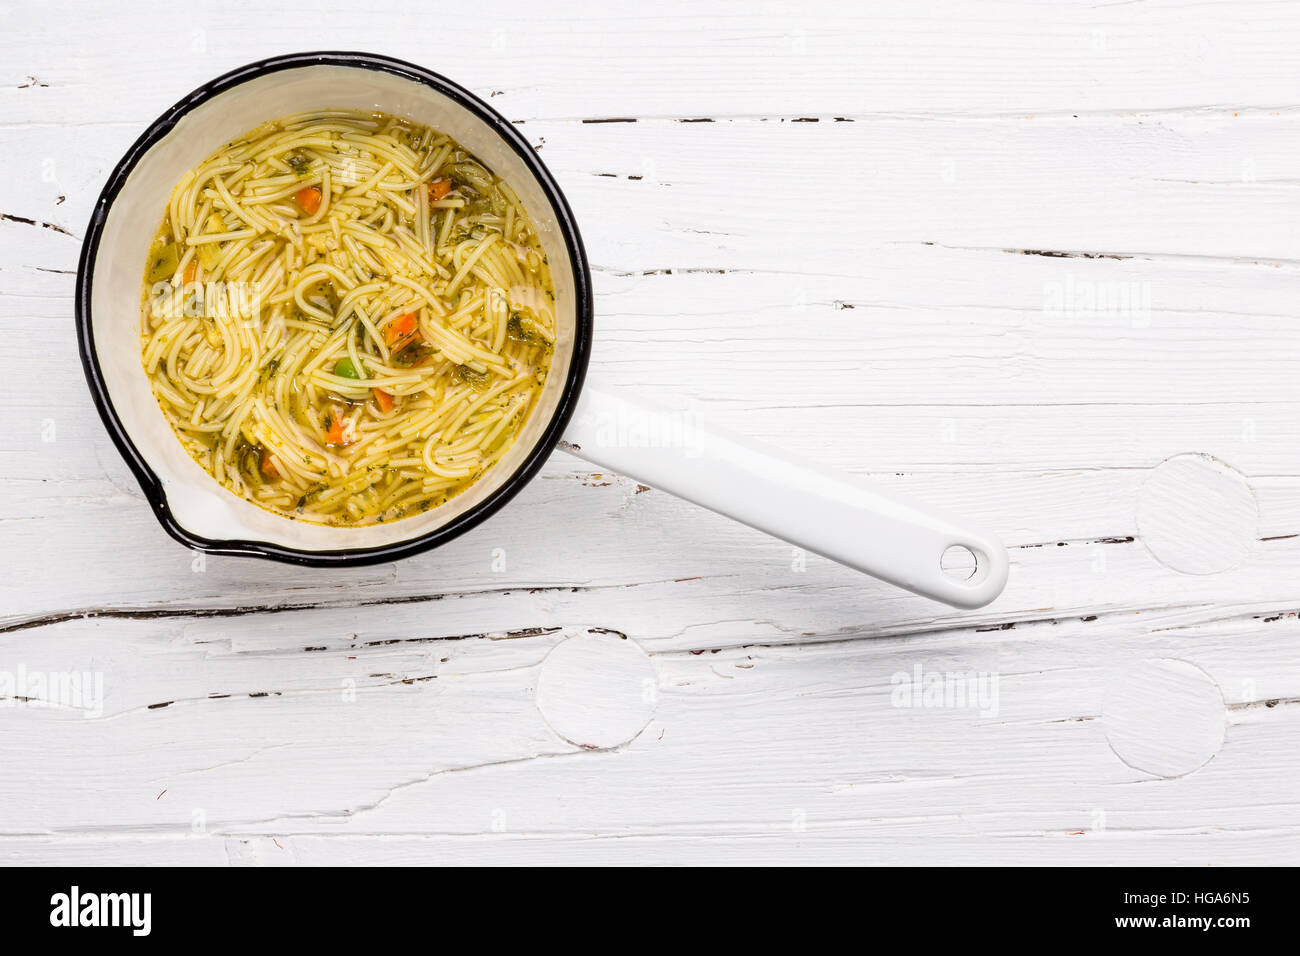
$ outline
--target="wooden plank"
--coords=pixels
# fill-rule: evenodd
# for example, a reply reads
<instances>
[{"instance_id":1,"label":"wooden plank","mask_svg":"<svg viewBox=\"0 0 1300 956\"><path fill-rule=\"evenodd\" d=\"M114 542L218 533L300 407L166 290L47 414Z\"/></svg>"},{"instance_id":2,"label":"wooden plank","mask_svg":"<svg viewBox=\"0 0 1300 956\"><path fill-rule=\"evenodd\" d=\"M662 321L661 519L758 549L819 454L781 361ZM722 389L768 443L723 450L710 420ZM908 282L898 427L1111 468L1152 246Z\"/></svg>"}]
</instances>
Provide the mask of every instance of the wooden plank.
<instances>
[{"instance_id":1,"label":"wooden plank","mask_svg":"<svg viewBox=\"0 0 1300 956\"><path fill-rule=\"evenodd\" d=\"M437 42L446 31L445 12L381 0L360 11L351 3L327 0L313 8L313 42L318 49L381 50L437 69L500 104L511 116L597 118L634 116L821 115L909 112L967 115L1292 106L1300 74L1293 53L1300 25L1290 5L1261 2L1140 5L1136 10L1073 1L1046 7L1031 2L888 1L851 11L830 0L801 4L796 15L781 4L725 3L704 10L680 0L645 11L564 3L540 16L534 8L503 6L495 23L452 44ZM183 22L166 25L145 5L81 9L73 22L20 6L11 7L4 72L12 122L138 121L152 116L200 83L248 61L303 48L300 19L268 15L265 5L231 0L195 4Z\"/></svg>"}]
</instances>

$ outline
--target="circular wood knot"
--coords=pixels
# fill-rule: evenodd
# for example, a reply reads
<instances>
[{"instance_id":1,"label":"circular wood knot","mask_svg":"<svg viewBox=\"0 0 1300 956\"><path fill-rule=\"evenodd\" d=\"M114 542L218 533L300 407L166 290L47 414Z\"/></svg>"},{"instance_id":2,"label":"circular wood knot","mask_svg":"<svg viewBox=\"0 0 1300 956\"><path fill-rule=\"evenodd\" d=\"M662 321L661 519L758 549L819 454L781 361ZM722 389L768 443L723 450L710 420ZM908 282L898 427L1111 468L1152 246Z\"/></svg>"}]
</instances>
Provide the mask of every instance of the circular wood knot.
<instances>
[{"instance_id":1,"label":"circular wood knot","mask_svg":"<svg viewBox=\"0 0 1300 956\"><path fill-rule=\"evenodd\" d=\"M551 650L543 662L537 686L536 703L544 719L556 734L576 746L588 749L609 749L629 742L642 732L653 716L657 701L658 680L654 665L642 648L622 634L594 630L567 638Z\"/></svg>"},{"instance_id":2,"label":"circular wood knot","mask_svg":"<svg viewBox=\"0 0 1300 956\"><path fill-rule=\"evenodd\" d=\"M1220 749L1225 738L1226 712L1222 692L1206 671L1186 661L1174 659L1146 659L1116 675L1107 690L1102 712L1102 721L1109 744L1118 757L1128 766L1164 778L1187 775L1205 765Z\"/></svg>"},{"instance_id":3,"label":"circular wood knot","mask_svg":"<svg viewBox=\"0 0 1300 956\"><path fill-rule=\"evenodd\" d=\"M1169 458L1154 469L1141 488L1137 504L1137 524L1142 542L1156 559L1173 570L1191 574L1209 574L1229 570L1241 564L1252 551L1258 539L1259 510L1256 496L1244 476L1223 462L1205 454L1184 454Z\"/></svg>"}]
</instances>

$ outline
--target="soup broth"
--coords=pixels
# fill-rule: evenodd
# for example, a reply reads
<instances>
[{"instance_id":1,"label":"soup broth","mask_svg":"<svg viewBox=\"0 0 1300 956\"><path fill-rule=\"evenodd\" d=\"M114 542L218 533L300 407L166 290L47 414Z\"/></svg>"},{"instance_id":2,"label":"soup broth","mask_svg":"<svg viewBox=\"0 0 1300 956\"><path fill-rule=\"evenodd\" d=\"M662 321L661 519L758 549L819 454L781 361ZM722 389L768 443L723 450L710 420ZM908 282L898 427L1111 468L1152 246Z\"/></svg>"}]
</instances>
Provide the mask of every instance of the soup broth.
<instances>
[{"instance_id":1,"label":"soup broth","mask_svg":"<svg viewBox=\"0 0 1300 956\"><path fill-rule=\"evenodd\" d=\"M211 476L235 494L283 516L337 526L397 520L436 507L469 486L506 452L538 398L549 369L555 336L554 294L548 264L532 222L511 188L446 134L392 115L322 110L282 118L222 147L177 184L149 253L143 293L142 358L160 406L185 448Z\"/></svg>"}]
</instances>

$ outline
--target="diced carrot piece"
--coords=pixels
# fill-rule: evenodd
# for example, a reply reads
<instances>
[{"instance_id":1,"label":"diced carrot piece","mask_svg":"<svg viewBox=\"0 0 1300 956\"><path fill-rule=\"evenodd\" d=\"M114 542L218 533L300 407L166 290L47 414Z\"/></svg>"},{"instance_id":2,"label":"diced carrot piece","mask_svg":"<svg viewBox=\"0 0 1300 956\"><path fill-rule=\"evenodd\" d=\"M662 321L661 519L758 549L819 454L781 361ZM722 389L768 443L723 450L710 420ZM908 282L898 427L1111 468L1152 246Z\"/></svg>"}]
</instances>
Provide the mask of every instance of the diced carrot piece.
<instances>
[{"instance_id":1,"label":"diced carrot piece","mask_svg":"<svg viewBox=\"0 0 1300 956\"><path fill-rule=\"evenodd\" d=\"M439 178L428 183L428 194L430 201L436 201L442 199L451 191L452 185L451 180L446 178Z\"/></svg>"},{"instance_id":2,"label":"diced carrot piece","mask_svg":"<svg viewBox=\"0 0 1300 956\"><path fill-rule=\"evenodd\" d=\"M194 282L196 278L198 262L197 257L193 257L187 265L183 275L183 283L188 284Z\"/></svg>"},{"instance_id":3,"label":"diced carrot piece","mask_svg":"<svg viewBox=\"0 0 1300 956\"><path fill-rule=\"evenodd\" d=\"M387 413L393 409L394 405L394 396L387 391L376 388L373 391L376 402L381 412Z\"/></svg>"},{"instance_id":4,"label":"diced carrot piece","mask_svg":"<svg viewBox=\"0 0 1300 956\"><path fill-rule=\"evenodd\" d=\"M326 440L328 445L340 446L349 444L354 440L350 430L346 426L341 409L332 408L329 413L328 426L326 430Z\"/></svg>"},{"instance_id":5,"label":"diced carrot piece","mask_svg":"<svg viewBox=\"0 0 1300 956\"><path fill-rule=\"evenodd\" d=\"M261 450L260 467L263 474L268 478L275 481L281 477L271 458L269 449L264 446Z\"/></svg>"},{"instance_id":6,"label":"diced carrot piece","mask_svg":"<svg viewBox=\"0 0 1300 956\"><path fill-rule=\"evenodd\" d=\"M322 195L320 188L314 187L305 187L294 195L294 202L309 216L315 214L321 205Z\"/></svg>"},{"instance_id":7,"label":"diced carrot piece","mask_svg":"<svg viewBox=\"0 0 1300 956\"><path fill-rule=\"evenodd\" d=\"M418 322L415 313L405 313L392 320L384 330L385 340L390 349L395 352L399 352L414 342L417 337Z\"/></svg>"}]
</instances>

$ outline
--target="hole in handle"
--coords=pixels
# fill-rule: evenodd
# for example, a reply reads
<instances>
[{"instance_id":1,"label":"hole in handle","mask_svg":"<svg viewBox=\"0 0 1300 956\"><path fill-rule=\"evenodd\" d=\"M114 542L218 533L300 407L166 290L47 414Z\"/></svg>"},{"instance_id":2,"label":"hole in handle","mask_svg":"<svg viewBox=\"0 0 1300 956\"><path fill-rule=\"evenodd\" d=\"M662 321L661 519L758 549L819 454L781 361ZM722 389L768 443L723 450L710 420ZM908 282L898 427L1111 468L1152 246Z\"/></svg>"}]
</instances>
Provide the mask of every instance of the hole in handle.
<instances>
[{"instance_id":1,"label":"hole in handle","mask_svg":"<svg viewBox=\"0 0 1300 956\"><path fill-rule=\"evenodd\" d=\"M979 559L975 551L964 545L956 544L947 548L940 557L940 565L941 569L947 577L956 582L963 583L970 582L975 576L979 568Z\"/></svg>"}]
</instances>

